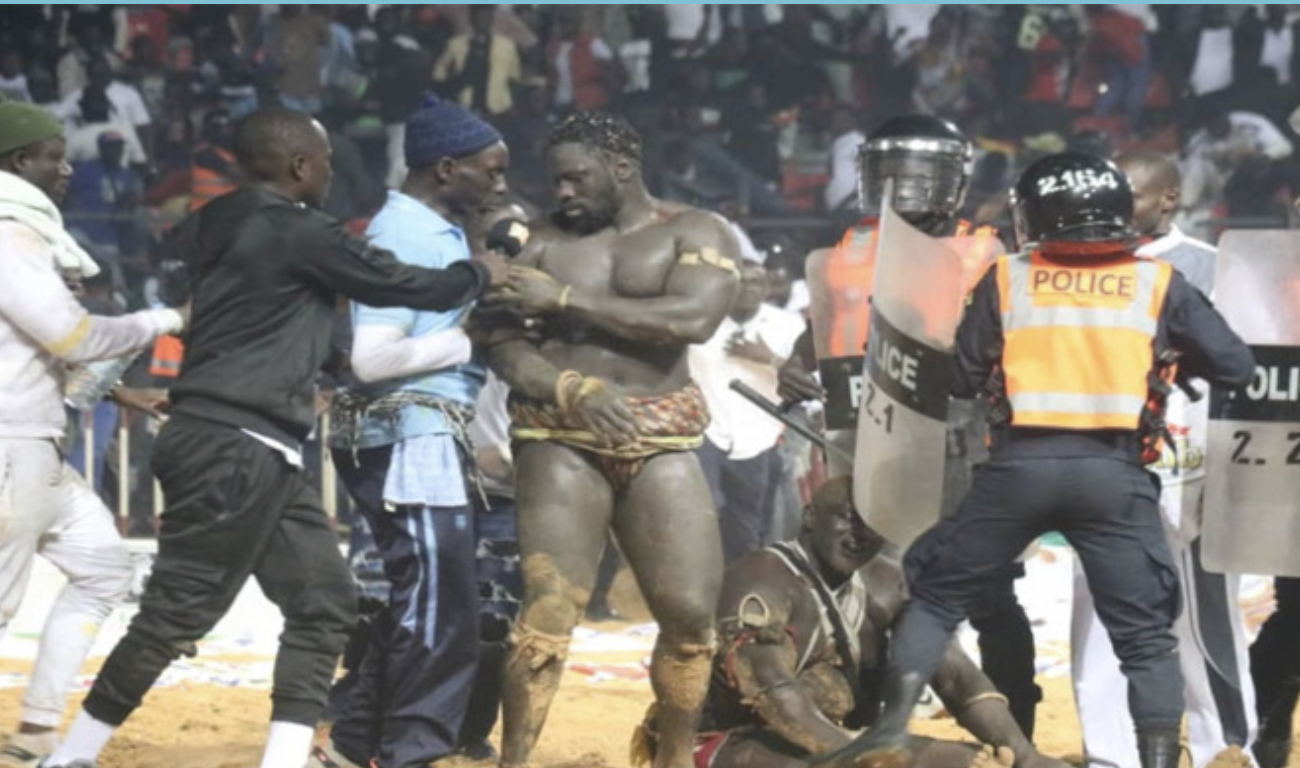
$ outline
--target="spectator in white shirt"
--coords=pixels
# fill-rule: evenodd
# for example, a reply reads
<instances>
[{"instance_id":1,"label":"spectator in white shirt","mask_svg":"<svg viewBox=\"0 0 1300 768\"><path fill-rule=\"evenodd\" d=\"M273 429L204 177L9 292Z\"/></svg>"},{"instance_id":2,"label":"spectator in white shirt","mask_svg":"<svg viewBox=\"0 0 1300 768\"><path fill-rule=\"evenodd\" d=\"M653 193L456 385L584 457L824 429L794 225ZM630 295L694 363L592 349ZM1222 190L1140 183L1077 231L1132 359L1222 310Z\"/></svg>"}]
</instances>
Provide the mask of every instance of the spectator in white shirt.
<instances>
[{"instance_id":1,"label":"spectator in white shirt","mask_svg":"<svg viewBox=\"0 0 1300 768\"><path fill-rule=\"evenodd\" d=\"M83 120L81 105L82 97L87 89L101 89L107 96L110 106L110 117L113 121L129 125L147 149L150 145L152 120L141 94L135 87L117 79L109 62L103 58L96 58L88 65L87 84L85 88L78 88L67 95L55 110L57 116L63 119L69 130Z\"/></svg>"},{"instance_id":2,"label":"spectator in white shirt","mask_svg":"<svg viewBox=\"0 0 1300 768\"><path fill-rule=\"evenodd\" d=\"M1207 234L1205 227L1214 207L1225 203L1225 189L1231 176L1248 165L1279 161L1290 156L1293 151L1292 142L1272 123L1262 115L1243 111L1213 113L1205 126L1192 135L1184 149L1181 167L1183 175L1183 202L1185 217L1179 224L1189 226L1197 233Z\"/></svg>"},{"instance_id":3,"label":"spectator in white shirt","mask_svg":"<svg viewBox=\"0 0 1300 768\"><path fill-rule=\"evenodd\" d=\"M858 177L857 156L860 145L865 141L865 135L857 126L853 109L847 105L837 106L831 115L830 132L833 137L830 150L830 178L824 192L824 201L827 212L836 212L856 202Z\"/></svg>"},{"instance_id":4,"label":"spectator in white shirt","mask_svg":"<svg viewBox=\"0 0 1300 768\"><path fill-rule=\"evenodd\" d=\"M105 133L112 131L120 134L125 142L124 160L128 165L139 166L147 165L148 159L134 129L130 124L113 119L111 105L104 91L88 87L84 92L78 106L81 117L76 126L67 131L67 153L69 163L78 163L97 159L99 155L99 137Z\"/></svg>"},{"instance_id":5,"label":"spectator in white shirt","mask_svg":"<svg viewBox=\"0 0 1300 768\"><path fill-rule=\"evenodd\" d=\"M940 10L940 4L887 4L883 6L887 34L893 48L895 60L901 62L908 60L919 50L929 36L931 23Z\"/></svg>"},{"instance_id":6,"label":"spectator in white shirt","mask_svg":"<svg viewBox=\"0 0 1300 768\"><path fill-rule=\"evenodd\" d=\"M804 327L798 317L766 303L767 283L763 266L747 261L741 265L741 289L730 314L709 341L690 349L691 373L702 388L712 417L699 453L701 465L712 490L722 532L724 555L727 562L756 550L769 540L776 493L784 470L776 448L784 427L730 388L731 381L738 379L773 401L777 400L777 369L791 353Z\"/></svg>"},{"instance_id":7,"label":"spectator in white shirt","mask_svg":"<svg viewBox=\"0 0 1300 768\"><path fill-rule=\"evenodd\" d=\"M1251 10L1243 22L1238 44L1241 49L1239 59L1244 71L1238 74L1234 93L1238 107L1258 112L1278 124L1282 123L1296 102L1300 81L1300 50L1297 44L1297 25L1289 13L1289 6L1265 5L1262 20Z\"/></svg>"},{"instance_id":8,"label":"spectator in white shirt","mask_svg":"<svg viewBox=\"0 0 1300 768\"><path fill-rule=\"evenodd\" d=\"M1271 70L1275 75L1277 84L1285 86L1292 84L1295 79L1297 65L1295 31L1294 26L1288 16L1289 5L1265 5L1266 17L1259 44L1260 49L1256 63L1264 70Z\"/></svg>"},{"instance_id":9,"label":"spectator in white shirt","mask_svg":"<svg viewBox=\"0 0 1300 768\"><path fill-rule=\"evenodd\" d=\"M705 4L663 4L662 7L666 25L666 33L672 56L676 58L692 58L698 56L706 49L721 38L723 25L718 7Z\"/></svg>"},{"instance_id":10,"label":"spectator in white shirt","mask_svg":"<svg viewBox=\"0 0 1300 768\"><path fill-rule=\"evenodd\" d=\"M29 102L33 100L29 90L22 57L20 53L13 50L9 50L0 55L0 98L16 101Z\"/></svg>"},{"instance_id":11,"label":"spectator in white shirt","mask_svg":"<svg viewBox=\"0 0 1300 768\"><path fill-rule=\"evenodd\" d=\"M70 97L73 92L85 86L88 81L90 63L97 58L104 58L115 71L122 67L122 58L110 48L110 35L100 24L92 22L85 25L72 35L71 46L57 62L55 71L60 99Z\"/></svg>"},{"instance_id":12,"label":"spectator in white shirt","mask_svg":"<svg viewBox=\"0 0 1300 768\"><path fill-rule=\"evenodd\" d=\"M1223 93L1233 85L1236 45L1235 36L1224 6L1206 6L1202 26L1196 36L1188 79L1188 85L1192 94L1199 98Z\"/></svg>"}]
</instances>

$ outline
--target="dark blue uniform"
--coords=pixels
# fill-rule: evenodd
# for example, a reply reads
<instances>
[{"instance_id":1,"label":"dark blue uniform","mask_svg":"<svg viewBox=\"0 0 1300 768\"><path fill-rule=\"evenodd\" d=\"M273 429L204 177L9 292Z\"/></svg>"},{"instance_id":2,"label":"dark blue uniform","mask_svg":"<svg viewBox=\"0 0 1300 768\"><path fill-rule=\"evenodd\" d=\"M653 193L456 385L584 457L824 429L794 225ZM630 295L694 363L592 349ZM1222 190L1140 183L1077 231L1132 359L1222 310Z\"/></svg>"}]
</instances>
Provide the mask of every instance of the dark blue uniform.
<instances>
[{"instance_id":1,"label":"dark blue uniform","mask_svg":"<svg viewBox=\"0 0 1300 768\"><path fill-rule=\"evenodd\" d=\"M972 489L954 515L941 521L913 544L904 560L912 599L896 627L893 664L899 670L933 674L953 630L985 590L987 582L1044 532L1060 530L1077 551L1125 674L1130 679L1129 702L1137 726L1178 727L1183 711L1182 683L1171 626L1180 606L1177 577L1161 527L1158 509L1159 483L1141 464L1141 435L1132 430L1079 431L1013 428L1004 423L992 425L991 460L977 471ZM1197 290L1175 272L1157 323L1156 346L1180 350L1182 369L1217 386L1234 388L1248 384L1255 366L1249 350ZM958 380L954 396L969 398L985 392L1002 358L1003 336L996 279L992 270L977 287L957 338Z\"/></svg>"}]
</instances>

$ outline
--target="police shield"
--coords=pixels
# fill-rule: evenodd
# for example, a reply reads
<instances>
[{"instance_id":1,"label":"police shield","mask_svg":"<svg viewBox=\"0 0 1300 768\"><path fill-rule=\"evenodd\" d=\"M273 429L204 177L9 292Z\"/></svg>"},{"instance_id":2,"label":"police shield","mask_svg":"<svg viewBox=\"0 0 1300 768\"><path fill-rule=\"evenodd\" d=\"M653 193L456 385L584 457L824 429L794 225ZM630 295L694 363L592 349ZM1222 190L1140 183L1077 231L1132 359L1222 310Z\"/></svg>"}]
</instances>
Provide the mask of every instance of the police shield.
<instances>
[{"instance_id":1,"label":"police shield","mask_svg":"<svg viewBox=\"0 0 1300 768\"><path fill-rule=\"evenodd\" d=\"M851 430L856 427L863 390L863 356L870 326L871 306L881 229L877 221L850 228L836 246L811 252L806 264L806 279L810 293L810 314L813 341L822 385L826 391L825 417L828 430ZM958 235L940 240L944 247L960 255L965 286L970 289L992 260L1005 251L991 228L981 228L970 234L964 222Z\"/></svg>"},{"instance_id":2,"label":"police shield","mask_svg":"<svg viewBox=\"0 0 1300 768\"><path fill-rule=\"evenodd\" d=\"M854 474L854 501L867 524L903 548L938 519L943 508L945 459L949 439L948 418L954 336L962 312L967 285L972 282L962 256L945 242L924 235L887 208L882 218L876 260L869 333L859 407Z\"/></svg>"},{"instance_id":3,"label":"police shield","mask_svg":"<svg viewBox=\"0 0 1300 768\"><path fill-rule=\"evenodd\" d=\"M1229 231L1221 238L1215 278L1215 304L1234 330L1251 346L1257 364L1253 380L1243 392L1231 393L1216 391L1211 394L1201 551L1207 568L1215 571L1300 576L1300 416L1300 231Z\"/></svg>"}]
</instances>

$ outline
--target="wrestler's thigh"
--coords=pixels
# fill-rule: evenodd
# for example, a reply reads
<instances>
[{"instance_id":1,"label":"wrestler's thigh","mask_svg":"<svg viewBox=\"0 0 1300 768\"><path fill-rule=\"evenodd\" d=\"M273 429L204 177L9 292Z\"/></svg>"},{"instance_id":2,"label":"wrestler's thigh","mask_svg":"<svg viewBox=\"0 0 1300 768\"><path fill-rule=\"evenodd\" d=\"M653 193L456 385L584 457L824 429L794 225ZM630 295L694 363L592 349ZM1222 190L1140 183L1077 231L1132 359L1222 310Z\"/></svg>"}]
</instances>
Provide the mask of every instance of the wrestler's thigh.
<instances>
[{"instance_id":1,"label":"wrestler's thigh","mask_svg":"<svg viewBox=\"0 0 1300 768\"><path fill-rule=\"evenodd\" d=\"M981 749L979 745L957 742L936 740L923 737L913 737L912 744L914 757L911 768L968 768Z\"/></svg>"},{"instance_id":2,"label":"wrestler's thigh","mask_svg":"<svg viewBox=\"0 0 1300 768\"><path fill-rule=\"evenodd\" d=\"M772 732L758 727L733 730L715 754L709 768L807 768L809 759L806 752Z\"/></svg>"},{"instance_id":3,"label":"wrestler's thigh","mask_svg":"<svg viewBox=\"0 0 1300 768\"><path fill-rule=\"evenodd\" d=\"M710 491L694 453L673 452L651 458L630 484L616 507L614 527L623 551L636 576L648 606L666 633L677 631L695 634L705 626L711 626L722 579L723 563L720 533Z\"/></svg>"},{"instance_id":4,"label":"wrestler's thigh","mask_svg":"<svg viewBox=\"0 0 1300 768\"><path fill-rule=\"evenodd\" d=\"M531 442L522 446L516 453L516 487L518 518L518 537L524 581L524 602L532 602L544 595L566 594L580 611L585 605L593 584L612 516L613 494L604 476L575 450L555 443Z\"/></svg>"}]
</instances>

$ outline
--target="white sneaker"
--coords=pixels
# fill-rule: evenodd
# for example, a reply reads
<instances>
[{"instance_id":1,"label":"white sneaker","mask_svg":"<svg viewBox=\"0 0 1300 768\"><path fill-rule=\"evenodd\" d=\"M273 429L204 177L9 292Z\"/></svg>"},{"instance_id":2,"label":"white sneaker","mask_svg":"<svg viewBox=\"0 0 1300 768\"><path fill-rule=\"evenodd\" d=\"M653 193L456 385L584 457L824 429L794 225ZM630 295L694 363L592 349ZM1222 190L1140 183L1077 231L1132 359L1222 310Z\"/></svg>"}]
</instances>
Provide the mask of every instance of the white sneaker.
<instances>
[{"instance_id":1,"label":"white sneaker","mask_svg":"<svg viewBox=\"0 0 1300 768\"><path fill-rule=\"evenodd\" d=\"M18 733L7 735L0 744L0 768L40 768L42 758L53 752L58 745L58 734L53 731L35 734L26 734Z\"/></svg>"}]
</instances>

